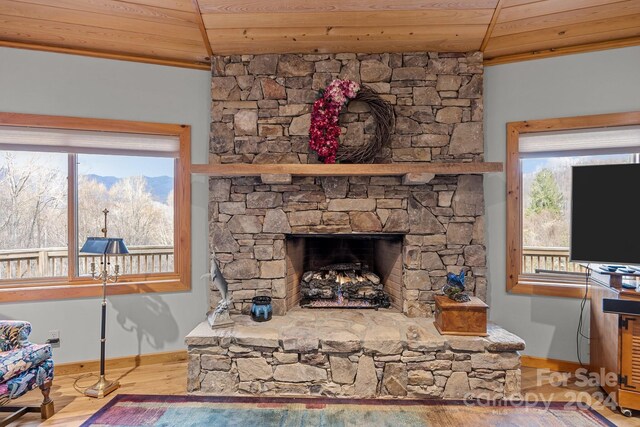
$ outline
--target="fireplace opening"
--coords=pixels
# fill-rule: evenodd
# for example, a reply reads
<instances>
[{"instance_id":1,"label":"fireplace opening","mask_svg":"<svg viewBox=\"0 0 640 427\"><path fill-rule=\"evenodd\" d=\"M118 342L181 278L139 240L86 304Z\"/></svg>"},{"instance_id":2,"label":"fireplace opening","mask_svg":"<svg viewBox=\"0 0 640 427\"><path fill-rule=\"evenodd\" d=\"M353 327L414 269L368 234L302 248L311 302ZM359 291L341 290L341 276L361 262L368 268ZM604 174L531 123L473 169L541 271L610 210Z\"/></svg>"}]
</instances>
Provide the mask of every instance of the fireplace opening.
<instances>
[{"instance_id":1,"label":"fireplace opening","mask_svg":"<svg viewBox=\"0 0 640 427\"><path fill-rule=\"evenodd\" d=\"M287 309L300 305L306 308L390 308L396 311L402 311L402 241L404 236L399 234L352 234L317 235L288 235L286 241L287 278Z\"/></svg>"}]
</instances>

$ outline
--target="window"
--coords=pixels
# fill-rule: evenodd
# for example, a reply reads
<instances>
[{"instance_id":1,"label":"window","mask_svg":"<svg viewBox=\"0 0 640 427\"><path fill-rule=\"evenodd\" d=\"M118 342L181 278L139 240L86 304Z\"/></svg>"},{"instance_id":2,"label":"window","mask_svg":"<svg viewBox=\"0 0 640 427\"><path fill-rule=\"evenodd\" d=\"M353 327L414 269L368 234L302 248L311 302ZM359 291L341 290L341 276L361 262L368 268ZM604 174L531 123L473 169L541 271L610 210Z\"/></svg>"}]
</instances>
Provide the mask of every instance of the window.
<instances>
[{"instance_id":1,"label":"window","mask_svg":"<svg viewBox=\"0 0 640 427\"><path fill-rule=\"evenodd\" d=\"M77 166L77 211L78 225L77 242L80 248L87 236L96 235L103 226L104 216L102 210L108 208L108 223L109 235L124 238L130 252L130 255L117 257L117 262L124 274L134 274L174 272L174 194L173 159L159 157L83 154L78 154L76 158ZM79 254L79 275L90 273L90 263L100 261L92 256Z\"/></svg>"},{"instance_id":2,"label":"window","mask_svg":"<svg viewBox=\"0 0 640 427\"><path fill-rule=\"evenodd\" d=\"M109 287L111 294L186 290L190 288L190 131L189 126L150 123L0 113L0 301L99 296L101 285L90 277L90 264L100 260L78 251L88 236L100 236L104 221L103 210L109 209L108 236L123 237L129 248L130 254L110 260L120 265L121 276L118 282Z\"/></svg>"},{"instance_id":3,"label":"window","mask_svg":"<svg viewBox=\"0 0 640 427\"><path fill-rule=\"evenodd\" d=\"M507 123L507 290L514 293L575 297L582 297L584 293L585 270L583 266L570 262L569 245L571 185L571 167L575 165L635 163L640 162L640 112Z\"/></svg>"},{"instance_id":4,"label":"window","mask_svg":"<svg viewBox=\"0 0 640 427\"><path fill-rule=\"evenodd\" d=\"M41 277L64 277L68 276L67 253L68 228L67 223L68 210L67 165L67 158L66 154L54 153L11 151L0 151L0 279L17 279Z\"/></svg>"}]
</instances>

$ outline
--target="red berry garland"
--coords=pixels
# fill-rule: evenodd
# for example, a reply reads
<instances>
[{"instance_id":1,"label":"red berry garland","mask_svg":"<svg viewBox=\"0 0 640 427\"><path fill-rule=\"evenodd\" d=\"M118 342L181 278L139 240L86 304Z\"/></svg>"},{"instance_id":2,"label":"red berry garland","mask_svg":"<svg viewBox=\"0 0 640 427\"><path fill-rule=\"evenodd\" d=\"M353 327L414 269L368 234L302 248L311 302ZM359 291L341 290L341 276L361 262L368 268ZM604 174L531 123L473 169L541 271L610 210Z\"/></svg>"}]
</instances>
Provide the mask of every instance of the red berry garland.
<instances>
[{"instance_id":1,"label":"red berry garland","mask_svg":"<svg viewBox=\"0 0 640 427\"><path fill-rule=\"evenodd\" d=\"M341 130L338 123L339 115L343 107L347 104L349 100L355 97L360 89L360 85L353 81L336 79L331 82L324 91L319 99L314 102L311 117L311 122L309 132L309 144L310 148L317 152L319 156L326 164L336 163L336 156L339 146L339 137Z\"/></svg>"}]
</instances>

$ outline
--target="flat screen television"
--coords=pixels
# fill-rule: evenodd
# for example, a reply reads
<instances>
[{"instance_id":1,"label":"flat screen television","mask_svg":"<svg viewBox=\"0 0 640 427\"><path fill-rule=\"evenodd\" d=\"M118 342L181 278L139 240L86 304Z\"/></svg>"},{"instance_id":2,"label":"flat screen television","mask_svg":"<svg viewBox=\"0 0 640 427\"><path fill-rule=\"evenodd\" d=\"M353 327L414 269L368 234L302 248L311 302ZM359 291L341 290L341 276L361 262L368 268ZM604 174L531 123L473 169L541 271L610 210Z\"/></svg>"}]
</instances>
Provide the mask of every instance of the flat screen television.
<instances>
[{"instance_id":1,"label":"flat screen television","mask_svg":"<svg viewBox=\"0 0 640 427\"><path fill-rule=\"evenodd\" d=\"M570 259L575 262L591 262L605 264L640 264L640 164L618 164L614 165L573 166L572 170L571 228Z\"/></svg>"}]
</instances>

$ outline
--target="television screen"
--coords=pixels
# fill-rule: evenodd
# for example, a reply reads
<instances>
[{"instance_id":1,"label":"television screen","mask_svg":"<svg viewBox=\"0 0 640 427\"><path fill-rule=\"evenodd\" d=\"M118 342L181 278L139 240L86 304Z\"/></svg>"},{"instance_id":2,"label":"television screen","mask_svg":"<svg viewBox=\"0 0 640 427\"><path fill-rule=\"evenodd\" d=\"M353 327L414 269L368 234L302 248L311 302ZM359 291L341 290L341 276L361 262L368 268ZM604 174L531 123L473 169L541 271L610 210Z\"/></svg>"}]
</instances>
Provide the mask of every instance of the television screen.
<instances>
[{"instance_id":1,"label":"television screen","mask_svg":"<svg viewBox=\"0 0 640 427\"><path fill-rule=\"evenodd\" d=\"M640 164L619 164L617 165L573 166L572 171L571 253L571 261L611 264L640 264L640 200L638 190L640 186Z\"/></svg>"}]
</instances>

